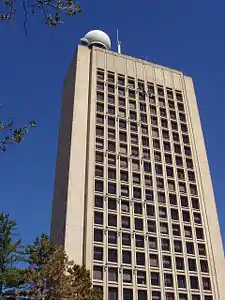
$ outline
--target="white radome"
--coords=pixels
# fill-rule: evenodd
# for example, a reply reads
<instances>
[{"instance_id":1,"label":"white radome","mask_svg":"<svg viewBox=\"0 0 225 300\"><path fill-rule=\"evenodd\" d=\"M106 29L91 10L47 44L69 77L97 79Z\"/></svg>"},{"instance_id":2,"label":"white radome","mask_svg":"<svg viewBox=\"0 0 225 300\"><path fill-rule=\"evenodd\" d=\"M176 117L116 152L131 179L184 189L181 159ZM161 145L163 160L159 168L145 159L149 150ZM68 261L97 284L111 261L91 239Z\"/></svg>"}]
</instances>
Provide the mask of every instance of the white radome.
<instances>
[{"instance_id":1,"label":"white radome","mask_svg":"<svg viewBox=\"0 0 225 300\"><path fill-rule=\"evenodd\" d=\"M81 40L82 41L87 41L87 42L89 46L95 44L99 44L103 46L107 49L110 49L111 47L111 41L108 35L104 32L100 30L91 30L93 31L89 31Z\"/></svg>"}]
</instances>

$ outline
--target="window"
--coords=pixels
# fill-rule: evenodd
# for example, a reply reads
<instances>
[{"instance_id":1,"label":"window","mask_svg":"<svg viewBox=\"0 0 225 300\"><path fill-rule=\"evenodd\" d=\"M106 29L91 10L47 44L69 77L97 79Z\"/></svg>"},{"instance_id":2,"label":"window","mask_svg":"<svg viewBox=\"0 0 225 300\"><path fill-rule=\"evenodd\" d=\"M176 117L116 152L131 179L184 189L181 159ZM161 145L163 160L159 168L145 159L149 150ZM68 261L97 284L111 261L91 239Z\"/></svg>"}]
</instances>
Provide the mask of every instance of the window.
<instances>
[{"instance_id":1,"label":"window","mask_svg":"<svg viewBox=\"0 0 225 300\"><path fill-rule=\"evenodd\" d=\"M180 253L182 253L183 249L182 248L182 242L179 240L174 240L174 251Z\"/></svg>"},{"instance_id":2,"label":"window","mask_svg":"<svg viewBox=\"0 0 225 300\"><path fill-rule=\"evenodd\" d=\"M128 97L134 99L135 99L135 95L136 97L135 92L136 91L131 90L128 90Z\"/></svg>"},{"instance_id":3,"label":"window","mask_svg":"<svg viewBox=\"0 0 225 300\"><path fill-rule=\"evenodd\" d=\"M146 208L147 216L155 216L155 207L152 205L147 205Z\"/></svg>"},{"instance_id":4,"label":"window","mask_svg":"<svg viewBox=\"0 0 225 300\"><path fill-rule=\"evenodd\" d=\"M170 180L168 180L168 189L171 191L175 191L175 185L174 181Z\"/></svg>"},{"instance_id":5,"label":"window","mask_svg":"<svg viewBox=\"0 0 225 300\"><path fill-rule=\"evenodd\" d=\"M191 242L186 242L186 250L188 254L194 254L194 244Z\"/></svg>"},{"instance_id":6,"label":"window","mask_svg":"<svg viewBox=\"0 0 225 300\"><path fill-rule=\"evenodd\" d=\"M103 152L96 152L95 154L95 158L96 162L103 163L104 161L104 157Z\"/></svg>"},{"instance_id":7,"label":"window","mask_svg":"<svg viewBox=\"0 0 225 300\"><path fill-rule=\"evenodd\" d=\"M115 155L109 154L108 155L108 164L111 165L115 166L116 164L116 159Z\"/></svg>"},{"instance_id":8,"label":"window","mask_svg":"<svg viewBox=\"0 0 225 300\"><path fill-rule=\"evenodd\" d=\"M183 133L183 141L185 144L189 144L189 139L188 135L184 135Z\"/></svg>"},{"instance_id":9,"label":"window","mask_svg":"<svg viewBox=\"0 0 225 300\"><path fill-rule=\"evenodd\" d=\"M97 280L103 280L103 267L101 266L94 266L93 269L93 278Z\"/></svg>"},{"instance_id":10,"label":"window","mask_svg":"<svg viewBox=\"0 0 225 300\"><path fill-rule=\"evenodd\" d=\"M164 151L166 151L170 152L171 151L170 144L171 143L167 142L164 141L163 143L164 147Z\"/></svg>"},{"instance_id":11,"label":"window","mask_svg":"<svg viewBox=\"0 0 225 300\"><path fill-rule=\"evenodd\" d=\"M108 209L111 210L117 211L117 200L115 198L109 197L108 198Z\"/></svg>"},{"instance_id":12,"label":"window","mask_svg":"<svg viewBox=\"0 0 225 300\"><path fill-rule=\"evenodd\" d=\"M158 255L154 254L150 254L149 256L150 262L150 266L153 267L158 267Z\"/></svg>"},{"instance_id":13,"label":"window","mask_svg":"<svg viewBox=\"0 0 225 300\"><path fill-rule=\"evenodd\" d=\"M151 272L151 284L157 286L161 285L160 284L160 278L159 273L153 272Z\"/></svg>"},{"instance_id":14,"label":"window","mask_svg":"<svg viewBox=\"0 0 225 300\"><path fill-rule=\"evenodd\" d=\"M115 231L109 231L108 234L108 243L111 244L117 244L117 232Z\"/></svg>"},{"instance_id":15,"label":"window","mask_svg":"<svg viewBox=\"0 0 225 300\"><path fill-rule=\"evenodd\" d=\"M166 152L165 157L165 159L166 163L171 164L172 164L172 158L171 154L167 154Z\"/></svg>"},{"instance_id":16,"label":"window","mask_svg":"<svg viewBox=\"0 0 225 300\"><path fill-rule=\"evenodd\" d=\"M146 272L144 271L139 271L138 269L137 274L137 284L146 284Z\"/></svg>"},{"instance_id":17,"label":"window","mask_svg":"<svg viewBox=\"0 0 225 300\"><path fill-rule=\"evenodd\" d=\"M188 207L188 198L185 196L180 196L180 198L181 206L186 207Z\"/></svg>"},{"instance_id":18,"label":"window","mask_svg":"<svg viewBox=\"0 0 225 300\"><path fill-rule=\"evenodd\" d=\"M126 157L120 157L120 167L125 168L129 167L128 166L128 161Z\"/></svg>"},{"instance_id":19,"label":"window","mask_svg":"<svg viewBox=\"0 0 225 300\"><path fill-rule=\"evenodd\" d=\"M114 93L114 85L108 84L108 92L110 93Z\"/></svg>"},{"instance_id":20,"label":"window","mask_svg":"<svg viewBox=\"0 0 225 300\"><path fill-rule=\"evenodd\" d=\"M132 283L132 270L124 269L123 272L123 282L130 283Z\"/></svg>"},{"instance_id":21,"label":"window","mask_svg":"<svg viewBox=\"0 0 225 300\"><path fill-rule=\"evenodd\" d=\"M211 287L210 278L202 278L203 288L205 290L211 290Z\"/></svg>"},{"instance_id":22,"label":"window","mask_svg":"<svg viewBox=\"0 0 225 300\"><path fill-rule=\"evenodd\" d=\"M114 180L116 180L116 169L110 168L108 170L108 178Z\"/></svg>"},{"instance_id":23,"label":"window","mask_svg":"<svg viewBox=\"0 0 225 300\"><path fill-rule=\"evenodd\" d=\"M184 211L183 209L182 213L183 217L183 221L186 222L190 222L190 215L189 211Z\"/></svg>"},{"instance_id":24,"label":"window","mask_svg":"<svg viewBox=\"0 0 225 300\"><path fill-rule=\"evenodd\" d=\"M133 183L136 184L140 184L141 180L140 178L140 174L134 173L133 174Z\"/></svg>"},{"instance_id":25,"label":"window","mask_svg":"<svg viewBox=\"0 0 225 300\"><path fill-rule=\"evenodd\" d=\"M95 195L95 207L102 208L103 208L103 196L97 195Z\"/></svg>"},{"instance_id":26,"label":"window","mask_svg":"<svg viewBox=\"0 0 225 300\"><path fill-rule=\"evenodd\" d=\"M143 248L144 248L144 236L138 235L136 235L135 238L136 243L136 247Z\"/></svg>"},{"instance_id":27,"label":"window","mask_svg":"<svg viewBox=\"0 0 225 300\"><path fill-rule=\"evenodd\" d=\"M193 195L197 195L198 194L197 191L197 186L192 184L190 184L190 193Z\"/></svg>"},{"instance_id":28,"label":"window","mask_svg":"<svg viewBox=\"0 0 225 300\"><path fill-rule=\"evenodd\" d=\"M116 227L117 225L117 215L113 214L108 214L108 226L111 226Z\"/></svg>"},{"instance_id":29,"label":"window","mask_svg":"<svg viewBox=\"0 0 225 300\"><path fill-rule=\"evenodd\" d=\"M125 185L121 185L121 196L129 197L129 186Z\"/></svg>"},{"instance_id":30,"label":"window","mask_svg":"<svg viewBox=\"0 0 225 300\"><path fill-rule=\"evenodd\" d=\"M167 218L167 212L166 207L159 207L159 217L163 218Z\"/></svg>"},{"instance_id":31,"label":"window","mask_svg":"<svg viewBox=\"0 0 225 300\"><path fill-rule=\"evenodd\" d=\"M164 187L164 183L163 178L158 177L156 178L157 188L163 189Z\"/></svg>"},{"instance_id":32,"label":"window","mask_svg":"<svg viewBox=\"0 0 225 300\"><path fill-rule=\"evenodd\" d=\"M153 147L156 149L160 149L160 144L159 140L155 139L153 139Z\"/></svg>"},{"instance_id":33,"label":"window","mask_svg":"<svg viewBox=\"0 0 225 300\"><path fill-rule=\"evenodd\" d=\"M146 159L150 159L150 150L149 149L143 148L143 158Z\"/></svg>"},{"instance_id":34,"label":"window","mask_svg":"<svg viewBox=\"0 0 225 300\"><path fill-rule=\"evenodd\" d=\"M155 233L156 231L156 226L155 221L149 220L147 220L148 229L148 233L149 232Z\"/></svg>"},{"instance_id":35,"label":"window","mask_svg":"<svg viewBox=\"0 0 225 300\"><path fill-rule=\"evenodd\" d=\"M184 146L185 155L187 156L191 156L191 151L190 147L186 146Z\"/></svg>"},{"instance_id":36,"label":"window","mask_svg":"<svg viewBox=\"0 0 225 300\"><path fill-rule=\"evenodd\" d=\"M109 281L113 281L117 282L118 280L118 269L116 268L108 268L108 279Z\"/></svg>"},{"instance_id":37,"label":"window","mask_svg":"<svg viewBox=\"0 0 225 300\"><path fill-rule=\"evenodd\" d=\"M129 233L122 233L122 245L126 246L130 246L131 244L131 238Z\"/></svg>"},{"instance_id":38,"label":"window","mask_svg":"<svg viewBox=\"0 0 225 300\"><path fill-rule=\"evenodd\" d=\"M103 181L96 180L95 183L95 191L102 192L103 192Z\"/></svg>"},{"instance_id":39,"label":"window","mask_svg":"<svg viewBox=\"0 0 225 300\"><path fill-rule=\"evenodd\" d=\"M178 130L177 122L175 121L171 121L171 124L172 130Z\"/></svg>"},{"instance_id":40,"label":"window","mask_svg":"<svg viewBox=\"0 0 225 300\"><path fill-rule=\"evenodd\" d=\"M150 162L144 161L144 171L147 172L151 172L151 163Z\"/></svg>"},{"instance_id":41,"label":"window","mask_svg":"<svg viewBox=\"0 0 225 300\"><path fill-rule=\"evenodd\" d=\"M176 224L172 224L172 231L174 236L180 236L180 225Z\"/></svg>"},{"instance_id":42,"label":"window","mask_svg":"<svg viewBox=\"0 0 225 300\"><path fill-rule=\"evenodd\" d=\"M177 209L171 208L171 216L172 220L179 220L179 216L178 211Z\"/></svg>"},{"instance_id":43,"label":"window","mask_svg":"<svg viewBox=\"0 0 225 300\"><path fill-rule=\"evenodd\" d=\"M163 259L163 267L169 269L171 269L172 266L171 261L171 257L169 256L165 256L164 254Z\"/></svg>"},{"instance_id":44,"label":"window","mask_svg":"<svg viewBox=\"0 0 225 300\"><path fill-rule=\"evenodd\" d=\"M112 194L116 194L116 183L109 182L108 185L108 193Z\"/></svg>"},{"instance_id":45,"label":"window","mask_svg":"<svg viewBox=\"0 0 225 300\"><path fill-rule=\"evenodd\" d=\"M159 106L164 107L165 107L165 100L163 98L159 98L158 100L159 104Z\"/></svg>"},{"instance_id":46,"label":"window","mask_svg":"<svg viewBox=\"0 0 225 300\"><path fill-rule=\"evenodd\" d=\"M137 120L137 113L133 111L129 111L129 116L131 120Z\"/></svg>"},{"instance_id":47,"label":"window","mask_svg":"<svg viewBox=\"0 0 225 300\"><path fill-rule=\"evenodd\" d=\"M168 224L163 222L160 222L160 233L163 234L168 234Z\"/></svg>"},{"instance_id":48,"label":"window","mask_svg":"<svg viewBox=\"0 0 225 300\"><path fill-rule=\"evenodd\" d=\"M145 175L145 186L148 187L152 187L152 177L149 175Z\"/></svg>"},{"instance_id":49,"label":"window","mask_svg":"<svg viewBox=\"0 0 225 300\"><path fill-rule=\"evenodd\" d=\"M180 154L181 154L181 148L179 144L174 144L174 149L175 153Z\"/></svg>"},{"instance_id":50,"label":"window","mask_svg":"<svg viewBox=\"0 0 225 300\"><path fill-rule=\"evenodd\" d=\"M191 238L192 236L192 230L190 226L184 226L184 229L185 237Z\"/></svg>"},{"instance_id":51,"label":"window","mask_svg":"<svg viewBox=\"0 0 225 300\"><path fill-rule=\"evenodd\" d=\"M179 294L179 300L188 300L187 294Z\"/></svg>"},{"instance_id":52,"label":"window","mask_svg":"<svg viewBox=\"0 0 225 300\"><path fill-rule=\"evenodd\" d=\"M104 70L102 69L97 69L97 78L100 80L104 80Z\"/></svg>"},{"instance_id":53,"label":"window","mask_svg":"<svg viewBox=\"0 0 225 300\"><path fill-rule=\"evenodd\" d=\"M94 241L97 242L103 242L103 231L99 229L94 229Z\"/></svg>"},{"instance_id":54,"label":"window","mask_svg":"<svg viewBox=\"0 0 225 300\"><path fill-rule=\"evenodd\" d=\"M95 176L98 177L103 177L104 175L104 170L103 166L96 165L95 168Z\"/></svg>"},{"instance_id":55,"label":"window","mask_svg":"<svg viewBox=\"0 0 225 300\"><path fill-rule=\"evenodd\" d=\"M164 300L175 300L174 295L174 293L166 293L166 299Z\"/></svg>"},{"instance_id":56,"label":"window","mask_svg":"<svg viewBox=\"0 0 225 300\"><path fill-rule=\"evenodd\" d=\"M117 249L108 249L108 261L113 262L117 262Z\"/></svg>"},{"instance_id":57,"label":"window","mask_svg":"<svg viewBox=\"0 0 225 300\"><path fill-rule=\"evenodd\" d=\"M186 159L187 168L193 169L193 164L192 159Z\"/></svg>"},{"instance_id":58,"label":"window","mask_svg":"<svg viewBox=\"0 0 225 300\"><path fill-rule=\"evenodd\" d=\"M208 273L209 271L208 264L207 260L200 260L201 272Z\"/></svg>"},{"instance_id":59,"label":"window","mask_svg":"<svg viewBox=\"0 0 225 300\"><path fill-rule=\"evenodd\" d=\"M135 230L143 230L143 220L141 219L135 218Z\"/></svg>"},{"instance_id":60,"label":"window","mask_svg":"<svg viewBox=\"0 0 225 300\"><path fill-rule=\"evenodd\" d=\"M131 155L134 156L139 156L139 151L138 147L136 147L132 146L131 149Z\"/></svg>"},{"instance_id":61,"label":"window","mask_svg":"<svg viewBox=\"0 0 225 300\"><path fill-rule=\"evenodd\" d=\"M127 145L125 144L120 143L119 152L122 154L127 154ZM115 150L111 150L114 151L115 153Z\"/></svg>"},{"instance_id":62,"label":"window","mask_svg":"<svg viewBox=\"0 0 225 300\"><path fill-rule=\"evenodd\" d=\"M153 237L148 237L149 249L157 250L158 246L157 248L157 238Z\"/></svg>"},{"instance_id":63,"label":"window","mask_svg":"<svg viewBox=\"0 0 225 300\"><path fill-rule=\"evenodd\" d=\"M121 218L122 228L130 228L130 218L125 216L122 216Z\"/></svg>"},{"instance_id":64,"label":"window","mask_svg":"<svg viewBox=\"0 0 225 300\"><path fill-rule=\"evenodd\" d=\"M131 252L126 250L123 250L122 253L122 262L125 264L131 264Z\"/></svg>"},{"instance_id":65,"label":"window","mask_svg":"<svg viewBox=\"0 0 225 300\"><path fill-rule=\"evenodd\" d=\"M176 119L176 114L174 110L170 110L170 118L172 119Z\"/></svg>"},{"instance_id":66,"label":"window","mask_svg":"<svg viewBox=\"0 0 225 300\"><path fill-rule=\"evenodd\" d=\"M99 90L103 91L104 89L104 83L99 81L97 83L97 90Z\"/></svg>"},{"instance_id":67,"label":"window","mask_svg":"<svg viewBox=\"0 0 225 300\"><path fill-rule=\"evenodd\" d=\"M113 129L109 128L108 131L108 139L110 139L115 140L116 134L115 133L115 129Z\"/></svg>"},{"instance_id":68,"label":"window","mask_svg":"<svg viewBox=\"0 0 225 300\"><path fill-rule=\"evenodd\" d=\"M111 105L108 105L108 114L115 115L115 107Z\"/></svg>"},{"instance_id":69,"label":"window","mask_svg":"<svg viewBox=\"0 0 225 300\"><path fill-rule=\"evenodd\" d=\"M181 257L176 257L176 269L179 270L184 270L184 259Z\"/></svg>"},{"instance_id":70,"label":"window","mask_svg":"<svg viewBox=\"0 0 225 300\"><path fill-rule=\"evenodd\" d=\"M199 200L197 198L193 198L192 196L191 200L193 209L199 209L200 205L199 207Z\"/></svg>"},{"instance_id":71,"label":"window","mask_svg":"<svg viewBox=\"0 0 225 300\"><path fill-rule=\"evenodd\" d=\"M131 289L125 289L124 287L123 292L123 300L133 300L133 290Z\"/></svg>"},{"instance_id":72,"label":"window","mask_svg":"<svg viewBox=\"0 0 225 300\"><path fill-rule=\"evenodd\" d=\"M188 261L188 265L189 271L196 271L197 270L196 261L195 259L190 259L189 257Z\"/></svg>"},{"instance_id":73,"label":"window","mask_svg":"<svg viewBox=\"0 0 225 300\"><path fill-rule=\"evenodd\" d=\"M177 275L178 287L179 288L186 288L186 279L184 275Z\"/></svg>"},{"instance_id":74,"label":"window","mask_svg":"<svg viewBox=\"0 0 225 300\"><path fill-rule=\"evenodd\" d=\"M157 175L163 175L163 171L162 166L161 164L155 164L155 171Z\"/></svg>"},{"instance_id":75,"label":"window","mask_svg":"<svg viewBox=\"0 0 225 300\"><path fill-rule=\"evenodd\" d=\"M139 160L136 160L132 159L132 167L133 171L139 171L140 169L140 165Z\"/></svg>"},{"instance_id":76,"label":"window","mask_svg":"<svg viewBox=\"0 0 225 300\"><path fill-rule=\"evenodd\" d=\"M159 203L165 203L166 202L165 193L163 192L157 192L158 200Z\"/></svg>"},{"instance_id":77,"label":"window","mask_svg":"<svg viewBox=\"0 0 225 300\"><path fill-rule=\"evenodd\" d=\"M140 203L134 203L134 212L135 214L139 214L142 215L142 204Z\"/></svg>"},{"instance_id":78,"label":"window","mask_svg":"<svg viewBox=\"0 0 225 300\"><path fill-rule=\"evenodd\" d=\"M195 295L197 294L193 295L195 294L192 295L192 300L201 300L200 295Z\"/></svg>"},{"instance_id":79,"label":"window","mask_svg":"<svg viewBox=\"0 0 225 300\"><path fill-rule=\"evenodd\" d=\"M103 225L103 214L104 213L95 211L94 214L94 223L96 224Z\"/></svg>"},{"instance_id":80,"label":"window","mask_svg":"<svg viewBox=\"0 0 225 300\"><path fill-rule=\"evenodd\" d=\"M183 166L183 164L182 157L178 156L176 156L176 165L179 166Z\"/></svg>"},{"instance_id":81,"label":"window","mask_svg":"<svg viewBox=\"0 0 225 300\"><path fill-rule=\"evenodd\" d=\"M166 273L165 275L164 273L164 282L166 287L173 287L173 278L172 274L170 274Z\"/></svg>"},{"instance_id":82,"label":"window","mask_svg":"<svg viewBox=\"0 0 225 300\"><path fill-rule=\"evenodd\" d=\"M147 291L145 290L138 290L138 300L147 300Z\"/></svg>"},{"instance_id":83,"label":"window","mask_svg":"<svg viewBox=\"0 0 225 300\"><path fill-rule=\"evenodd\" d=\"M143 113L141 113L140 116L140 120L145 123L147 123L147 115Z\"/></svg>"},{"instance_id":84,"label":"window","mask_svg":"<svg viewBox=\"0 0 225 300\"><path fill-rule=\"evenodd\" d=\"M111 94L108 94L108 103L113 104L115 104L115 96Z\"/></svg>"},{"instance_id":85,"label":"window","mask_svg":"<svg viewBox=\"0 0 225 300\"><path fill-rule=\"evenodd\" d=\"M104 147L104 140L102 139L96 138L96 148L99 149L103 149Z\"/></svg>"},{"instance_id":86,"label":"window","mask_svg":"<svg viewBox=\"0 0 225 300\"><path fill-rule=\"evenodd\" d=\"M174 101L169 100L168 103L170 108L175 109Z\"/></svg>"},{"instance_id":87,"label":"window","mask_svg":"<svg viewBox=\"0 0 225 300\"><path fill-rule=\"evenodd\" d=\"M184 170L182 169L177 169L177 173L178 179L184 180L185 179Z\"/></svg>"},{"instance_id":88,"label":"window","mask_svg":"<svg viewBox=\"0 0 225 300\"><path fill-rule=\"evenodd\" d=\"M121 201L121 211L124 212L129 212L130 211L129 202L127 201Z\"/></svg>"},{"instance_id":89,"label":"window","mask_svg":"<svg viewBox=\"0 0 225 300\"><path fill-rule=\"evenodd\" d=\"M100 247L95 246L94 249L94 260L97 260L102 261L103 259L103 249L104 248Z\"/></svg>"},{"instance_id":90,"label":"window","mask_svg":"<svg viewBox=\"0 0 225 300\"><path fill-rule=\"evenodd\" d=\"M173 141L178 142L179 142L179 134L175 132L173 132Z\"/></svg>"},{"instance_id":91,"label":"window","mask_svg":"<svg viewBox=\"0 0 225 300\"><path fill-rule=\"evenodd\" d=\"M170 243L169 239L167 239L163 238L162 240L161 238L161 246L163 251L170 251Z\"/></svg>"},{"instance_id":92,"label":"window","mask_svg":"<svg viewBox=\"0 0 225 300\"><path fill-rule=\"evenodd\" d=\"M128 172L126 171L121 170L120 173L120 177L121 181L128 182Z\"/></svg>"},{"instance_id":93,"label":"window","mask_svg":"<svg viewBox=\"0 0 225 300\"><path fill-rule=\"evenodd\" d=\"M139 265L145 265L145 253L140 252L136 252L136 264Z\"/></svg>"},{"instance_id":94,"label":"window","mask_svg":"<svg viewBox=\"0 0 225 300\"><path fill-rule=\"evenodd\" d=\"M195 228L196 230L196 235L197 239L204 239L204 235L203 230L202 228Z\"/></svg>"},{"instance_id":95,"label":"window","mask_svg":"<svg viewBox=\"0 0 225 300\"><path fill-rule=\"evenodd\" d=\"M116 146L115 142L109 141L108 142L108 151L110 151L115 152L116 150Z\"/></svg>"},{"instance_id":96,"label":"window","mask_svg":"<svg viewBox=\"0 0 225 300\"><path fill-rule=\"evenodd\" d=\"M177 201L176 194L169 194L169 196L170 204L175 205L177 205Z\"/></svg>"},{"instance_id":97,"label":"window","mask_svg":"<svg viewBox=\"0 0 225 300\"><path fill-rule=\"evenodd\" d=\"M114 287L109 287L108 290L108 300L118 300L118 289Z\"/></svg>"},{"instance_id":98,"label":"window","mask_svg":"<svg viewBox=\"0 0 225 300\"><path fill-rule=\"evenodd\" d=\"M142 197L141 192L141 188L135 187L133 187L133 197L137 199L141 199L141 195Z\"/></svg>"},{"instance_id":99,"label":"window","mask_svg":"<svg viewBox=\"0 0 225 300\"><path fill-rule=\"evenodd\" d=\"M161 300L161 293L158 291L152 291L152 300Z\"/></svg>"},{"instance_id":100,"label":"window","mask_svg":"<svg viewBox=\"0 0 225 300\"><path fill-rule=\"evenodd\" d=\"M118 95L124 97L125 95L125 89L121 87L118 87Z\"/></svg>"},{"instance_id":101,"label":"window","mask_svg":"<svg viewBox=\"0 0 225 300\"><path fill-rule=\"evenodd\" d=\"M142 144L143 146L147 146L148 148L149 144L149 139L147 137L143 136L142 139ZM149 155L146 157L149 158Z\"/></svg>"},{"instance_id":102,"label":"window","mask_svg":"<svg viewBox=\"0 0 225 300\"><path fill-rule=\"evenodd\" d=\"M173 168L172 167L168 167L167 165L166 170L166 172L168 177L174 177L174 176Z\"/></svg>"},{"instance_id":103,"label":"window","mask_svg":"<svg viewBox=\"0 0 225 300\"><path fill-rule=\"evenodd\" d=\"M126 110L122 108L119 107L119 112L118 113L119 117L124 118L126 118Z\"/></svg>"}]
</instances>

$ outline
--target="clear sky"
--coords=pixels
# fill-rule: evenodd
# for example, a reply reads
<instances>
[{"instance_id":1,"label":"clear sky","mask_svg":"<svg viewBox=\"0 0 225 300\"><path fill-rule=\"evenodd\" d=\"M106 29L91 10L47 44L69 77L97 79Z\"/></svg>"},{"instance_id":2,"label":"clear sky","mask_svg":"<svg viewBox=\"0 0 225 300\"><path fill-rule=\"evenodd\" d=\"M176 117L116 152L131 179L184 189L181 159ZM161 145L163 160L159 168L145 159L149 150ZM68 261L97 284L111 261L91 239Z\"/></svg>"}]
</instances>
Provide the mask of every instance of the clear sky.
<instances>
[{"instance_id":1,"label":"clear sky","mask_svg":"<svg viewBox=\"0 0 225 300\"><path fill-rule=\"evenodd\" d=\"M64 24L55 29L48 28L42 21L42 16L38 19L29 19L28 26L28 38L24 34L22 20L17 20L13 25L1 24L0 28L1 44L0 67L1 104L5 105L1 113L1 118L16 117L19 125L35 118L37 122L37 128L27 136L22 144L11 147L7 153L0 155L0 211L9 212L12 218L16 219L25 242L31 242L35 236L43 232L49 232L53 189L62 88L64 78L80 38L91 29L100 29L106 31L112 39L113 49L116 45L116 28L119 28L123 53L141 58L146 58L150 61L183 71L185 74L193 77L197 96L214 187L222 234L225 243L225 199L224 195L225 177L225 97L224 93L225 81L225 0L197 0L145 0L141 1L127 0L102 0L96 1L80 0L83 12L80 16L66 19Z\"/></svg>"}]
</instances>

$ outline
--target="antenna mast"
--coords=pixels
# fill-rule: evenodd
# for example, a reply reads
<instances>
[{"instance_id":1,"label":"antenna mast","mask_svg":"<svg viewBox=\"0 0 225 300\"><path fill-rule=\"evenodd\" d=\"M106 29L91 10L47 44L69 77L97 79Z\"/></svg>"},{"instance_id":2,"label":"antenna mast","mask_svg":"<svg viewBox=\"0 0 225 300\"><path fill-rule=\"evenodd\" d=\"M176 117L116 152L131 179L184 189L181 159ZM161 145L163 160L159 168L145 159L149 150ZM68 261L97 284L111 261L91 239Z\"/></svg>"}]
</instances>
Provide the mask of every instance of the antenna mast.
<instances>
[{"instance_id":1,"label":"antenna mast","mask_svg":"<svg viewBox=\"0 0 225 300\"><path fill-rule=\"evenodd\" d=\"M121 54L121 41L119 41L119 33L117 28L117 41L118 53Z\"/></svg>"}]
</instances>

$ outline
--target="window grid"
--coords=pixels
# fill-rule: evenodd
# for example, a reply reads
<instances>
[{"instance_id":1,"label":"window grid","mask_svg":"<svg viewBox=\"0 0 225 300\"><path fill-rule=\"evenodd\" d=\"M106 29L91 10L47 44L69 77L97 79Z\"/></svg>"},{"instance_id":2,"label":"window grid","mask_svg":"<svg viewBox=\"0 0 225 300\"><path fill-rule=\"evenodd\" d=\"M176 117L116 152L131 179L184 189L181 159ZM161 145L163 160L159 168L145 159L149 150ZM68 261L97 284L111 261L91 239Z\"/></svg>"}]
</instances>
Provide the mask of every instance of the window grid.
<instances>
[{"instance_id":1,"label":"window grid","mask_svg":"<svg viewBox=\"0 0 225 300\"><path fill-rule=\"evenodd\" d=\"M181 124L179 117L178 103L176 100L175 92L173 89L174 107L172 110L176 112L178 129L174 131L171 126L170 117L170 104L166 95L166 89L164 88L164 97L160 95L161 102L166 113L167 117L163 117L168 123L167 129L169 134L169 140L171 147L173 177L177 198L177 205L179 220L171 220L170 215L170 204L168 200L169 191L167 183L166 166L170 166L166 163L162 145L165 140L161 132L166 129L161 124L160 108L162 108L156 96L156 117L158 121L157 129L158 127L160 148L157 150L161 153L162 159L162 163L163 175L157 176L164 179L164 188L161 190L165 192L166 198L166 203L159 203L157 200L157 187L155 163L153 142L152 127L151 123L143 123L140 118L141 113L138 97L138 92L136 92L136 110L137 120L129 120L129 96L127 96L125 90L126 114L126 118L119 117L116 112L119 112L118 97L119 97L117 89L115 84L114 88L115 92L115 130L116 134L115 141L119 140L119 131L127 132L127 153L123 156L128 158L128 166L127 171L132 177L132 159L133 161L131 135L132 131L130 127L131 122L137 125L137 130L139 154L134 158L140 161L140 170L134 171L140 175L140 184L133 184L131 180L128 185L129 189L129 194L128 201L130 201L130 213L122 212L121 201L126 198L119 195L119 185L117 184L117 191L115 197L119 204L116 211L117 215L117 226L115 229L118 235L117 241L118 253L118 258L117 267L121 269L122 250L125 248L120 241L122 238L122 231L125 232L122 226L120 215L130 215L131 250L135 248L135 234L131 232L137 231L134 221L137 216L134 212L134 205L136 201L133 196L133 186L141 187L142 198L146 196L144 191L145 187L143 164L144 161L151 161L151 172L148 174L152 176L155 213L155 217L148 217L146 210L148 201L144 201L142 217L145 222L143 222L143 230L141 231L144 239L144 249L136 249L141 252L145 251L145 258L146 266L150 266L149 253L153 252L149 248L148 239L148 235L157 237L158 243L158 250L153 253L158 254L159 261L162 265L164 252L160 251L161 245L160 222L165 221L159 215L159 207L167 207L167 218L165 219L169 226L168 228L169 232L164 236L169 239L171 246L172 269L174 290L177 292L177 282L175 266L175 255L173 242L174 238L173 233L172 224L180 224L180 237L177 238L182 241L183 247L184 261L185 269L188 270L188 257L192 257L186 252L185 241L189 240L185 236L183 224L191 227L193 236L190 240L196 244L196 237L195 228L200 226L194 223L193 213L197 209L193 209L189 200L191 197L186 164L182 137ZM183 160L183 166L180 168L184 170L185 177L184 180L178 179L177 167L175 157L175 150L172 135L173 132L177 132L181 146L181 152L180 156ZM179 191L178 181L186 184L186 192L183 194L187 196L189 206L187 209L190 213L190 220L189 224L183 221L182 216L183 207L181 206L179 197L181 194ZM107 122L112 115L106 114L108 105L104 100L104 115L105 115L103 127L105 128L104 133L104 141L109 141L108 137ZM117 183L120 177L118 156L120 143L116 141L116 181ZM154 219L156 223L156 235L148 232L148 228L146 220ZM104 159L104 174L108 174L108 166L105 159L110 155L107 149L107 143L104 143L104 148L97 151L107 153ZM106 222L109 212L104 208L103 226L104 230L104 234L108 235L108 229L105 229L107 225ZM136 273L136 277L138 271L134 271L136 266L136 252L132 250L132 273ZM141 103L146 103L146 110L147 120L151 119L152 114L150 110L150 106L147 99ZM127 130L121 130L116 118L126 121L127 126ZM149 149L150 153L150 160L143 159L143 149ZM149 140L149 146L145 147L142 144L142 136L146 136ZM200 270L200 264L199 255L197 255L197 249L195 249L195 256L193 256L196 260L198 270ZM150 273L152 269L147 267L146 279L149 283L151 279ZM148 130L148 134L142 134L141 129L142 124L146 125ZM107 253L108 242L103 243L105 249L103 257L107 258ZM164 273L160 271L160 283L164 282ZM104 99L109 98L106 94L108 88L104 88ZM108 183L104 179L104 191L107 190ZM186 275L186 284L189 291L189 279ZM202 287L201 280L199 280L200 292L202 292ZM141 265L137 270L146 270ZM102 211L102 208L95 208L95 211ZM193 275L199 276L199 271L193 273ZM105 203L108 197L104 198L104 206L107 207ZM185 114L186 108L186 104L183 100ZM200 197L200 191L198 191L197 199ZM158 85L154 84L155 92ZM95 224L96 228L102 227ZM119 281L121 276L117 276ZM116 247L110 245L110 248ZM147 88L145 82L145 90ZM103 115L99 111L98 114ZM140 198L137 202L141 202ZM169 289L166 286L165 290ZM108 175L103 177L107 178Z\"/></svg>"}]
</instances>

